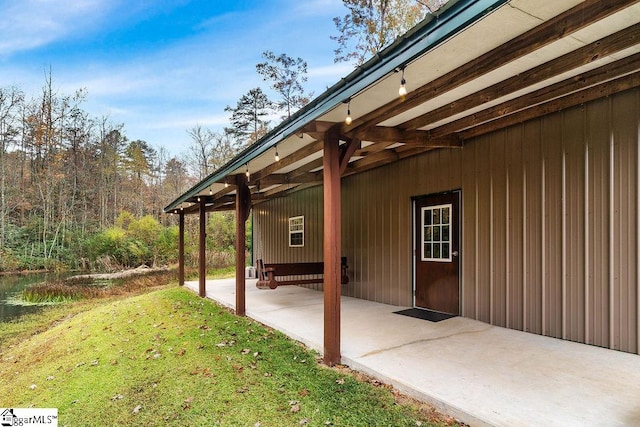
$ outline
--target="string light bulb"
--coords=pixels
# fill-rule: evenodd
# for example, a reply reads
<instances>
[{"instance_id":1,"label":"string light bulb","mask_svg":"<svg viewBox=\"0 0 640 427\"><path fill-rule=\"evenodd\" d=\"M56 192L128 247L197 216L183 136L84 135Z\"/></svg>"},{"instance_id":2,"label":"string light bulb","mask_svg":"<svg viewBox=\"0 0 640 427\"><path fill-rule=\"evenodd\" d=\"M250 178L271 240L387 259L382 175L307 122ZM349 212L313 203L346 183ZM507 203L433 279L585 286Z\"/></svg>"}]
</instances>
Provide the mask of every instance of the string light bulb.
<instances>
[{"instance_id":1,"label":"string light bulb","mask_svg":"<svg viewBox=\"0 0 640 427\"><path fill-rule=\"evenodd\" d=\"M346 125L351 125L352 121L352 119L350 111L350 99L347 103L347 115L344 121Z\"/></svg>"},{"instance_id":2,"label":"string light bulb","mask_svg":"<svg viewBox=\"0 0 640 427\"><path fill-rule=\"evenodd\" d=\"M211 186L209 189L209 194L212 195L213 194L213 190Z\"/></svg>"},{"instance_id":3,"label":"string light bulb","mask_svg":"<svg viewBox=\"0 0 640 427\"><path fill-rule=\"evenodd\" d=\"M229 187L229 183L225 180L224 186L226 187L224 188L228 188Z\"/></svg>"},{"instance_id":4,"label":"string light bulb","mask_svg":"<svg viewBox=\"0 0 640 427\"><path fill-rule=\"evenodd\" d=\"M401 73L402 71L401 79L401 83L398 93L400 97L404 97L407 95L406 80L404 74L404 68L402 68Z\"/></svg>"},{"instance_id":5,"label":"string light bulb","mask_svg":"<svg viewBox=\"0 0 640 427\"><path fill-rule=\"evenodd\" d=\"M245 174L248 181L250 177L249 167L248 169L248 162L246 165L246 170Z\"/></svg>"},{"instance_id":6,"label":"string light bulb","mask_svg":"<svg viewBox=\"0 0 640 427\"><path fill-rule=\"evenodd\" d=\"M278 153L277 144L275 147L275 157L274 157L276 162L279 162L280 160L280 158Z\"/></svg>"}]
</instances>

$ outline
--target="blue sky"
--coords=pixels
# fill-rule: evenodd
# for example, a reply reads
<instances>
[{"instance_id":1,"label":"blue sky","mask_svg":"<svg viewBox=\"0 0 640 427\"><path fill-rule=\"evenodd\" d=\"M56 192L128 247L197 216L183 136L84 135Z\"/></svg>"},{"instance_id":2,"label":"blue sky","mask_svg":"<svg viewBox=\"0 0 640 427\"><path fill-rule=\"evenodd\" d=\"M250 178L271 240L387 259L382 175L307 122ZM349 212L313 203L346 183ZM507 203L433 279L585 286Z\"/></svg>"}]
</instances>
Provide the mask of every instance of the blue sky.
<instances>
[{"instance_id":1,"label":"blue sky","mask_svg":"<svg viewBox=\"0 0 640 427\"><path fill-rule=\"evenodd\" d=\"M256 85L268 89L255 72L255 64L262 60L261 53L268 50L307 60L309 74L306 89L318 95L354 68L350 64L333 64L333 49L337 46L329 37L337 33L331 18L346 13L341 0L270 0L266 1L186 0L0 0L0 86L15 85L23 89L28 97L37 95L45 81L45 76L51 66L54 88L61 94L70 94L81 88L87 88L88 96L83 108L93 116L108 115L113 123L124 123L127 138L142 139L157 147L163 145L172 155L185 152L190 140L186 130L197 124L220 131L229 122L224 106L235 106L238 99Z\"/></svg>"}]
</instances>

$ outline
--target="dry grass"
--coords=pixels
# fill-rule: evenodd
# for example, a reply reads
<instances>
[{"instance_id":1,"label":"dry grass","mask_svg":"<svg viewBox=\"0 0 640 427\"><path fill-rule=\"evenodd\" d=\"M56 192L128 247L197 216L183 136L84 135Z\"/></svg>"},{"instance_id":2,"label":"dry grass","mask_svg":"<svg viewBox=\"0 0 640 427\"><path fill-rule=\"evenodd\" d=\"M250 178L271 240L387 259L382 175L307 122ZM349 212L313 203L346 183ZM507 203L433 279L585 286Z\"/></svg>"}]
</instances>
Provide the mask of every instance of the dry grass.
<instances>
[{"instance_id":1,"label":"dry grass","mask_svg":"<svg viewBox=\"0 0 640 427\"><path fill-rule=\"evenodd\" d=\"M33 304L53 304L88 299L135 294L147 289L165 285L176 280L176 273L172 271L152 272L133 277L106 282L95 282L91 280L73 281L64 281L49 282L31 286L22 292L22 301Z\"/></svg>"}]
</instances>

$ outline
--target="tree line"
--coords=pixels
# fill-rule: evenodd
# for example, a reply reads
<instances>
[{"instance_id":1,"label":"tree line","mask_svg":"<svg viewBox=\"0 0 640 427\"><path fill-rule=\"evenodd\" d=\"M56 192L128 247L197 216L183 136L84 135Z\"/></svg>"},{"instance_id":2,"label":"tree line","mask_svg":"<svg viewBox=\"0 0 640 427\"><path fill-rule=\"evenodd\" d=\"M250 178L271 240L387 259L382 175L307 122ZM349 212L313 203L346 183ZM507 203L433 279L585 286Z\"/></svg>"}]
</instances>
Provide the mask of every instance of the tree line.
<instances>
[{"instance_id":1,"label":"tree line","mask_svg":"<svg viewBox=\"0 0 640 427\"><path fill-rule=\"evenodd\" d=\"M162 207L232 158L240 150L260 139L279 121L285 119L309 102L313 95L303 89L307 79L307 63L301 58L265 51L255 70L269 88L254 87L240 97L236 105L225 107L230 116L230 124L218 133L197 124L186 132L192 141L186 153L171 156L164 147L155 147L147 141L127 139L124 124L112 122L107 115L94 117L82 107L88 95L84 88L70 94L57 93L50 71L39 94L28 98L20 87L0 87L0 271L47 269L81 269L106 270L144 264L172 263L176 261L177 228L171 217L162 214ZM408 29L428 12L426 3L407 0L343 0L349 14L333 19L340 36L333 37L340 46L335 52L335 61L353 60L360 64L365 56L386 46L398 32ZM220 266L233 263L235 218L232 213L211 213L208 222L209 265ZM187 261L195 265L197 249L195 241L197 218L187 220L186 245Z\"/></svg>"}]
</instances>

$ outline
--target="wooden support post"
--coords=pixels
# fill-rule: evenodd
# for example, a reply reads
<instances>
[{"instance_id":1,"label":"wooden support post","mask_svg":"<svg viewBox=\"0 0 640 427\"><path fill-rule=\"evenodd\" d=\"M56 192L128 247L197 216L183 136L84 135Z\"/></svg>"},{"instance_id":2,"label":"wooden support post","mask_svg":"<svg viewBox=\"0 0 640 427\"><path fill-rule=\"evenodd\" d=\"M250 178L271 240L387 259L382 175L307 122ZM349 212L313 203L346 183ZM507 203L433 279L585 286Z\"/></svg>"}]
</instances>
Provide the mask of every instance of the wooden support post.
<instances>
[{"instance_id":1,"label":"wooden support post","mask_svg":"<svg viewBox=\"0 0 640 427\"><path fill-rule=\"evenodd\" d=\"M236 175L236 307L236 315L244 317L246 313L245 280L246 250L246 243L245 239L246 231L246 223L251 207L251 197L248 185L247 178L243 173Z\"/></svg>"},{"instance_id":2,"label":"wooden support post","mask_svg":"<svg viewBox=\"0 0 640 427\"><path fill-rule=\"evenodd\" d=\"M327 365L332 366L339 363L341 359L340 350L340 319L341 275L341 199L340 176L340 155L338 134L333 131L325 132L323 165L324 169L323 179L324 183L324 360Z\"/></svg>"},{"instance_id":3,"label":"wooden support post","mask_svg":"<svg viewBox=\"0 0 640 427\"><path fill-rule=\"evenodd\" d=\"M199 226L200 224L199 231L199 297L206 297L206 216L205 203L201 202L199 205Z\"/></svg>"},{"instance_id":4,"label":"wooden support post","mask_svg":"<svg viewBox=\"0 0 640 427\"><path fill-rule=\"evenodd\" d=\"M184 286L185 280L185 264L184 243L185 221L185 217L184 212L181 211L179 214L179 225L178 248L178 278L180 286Z\"/></svg>"}]
</instances>

